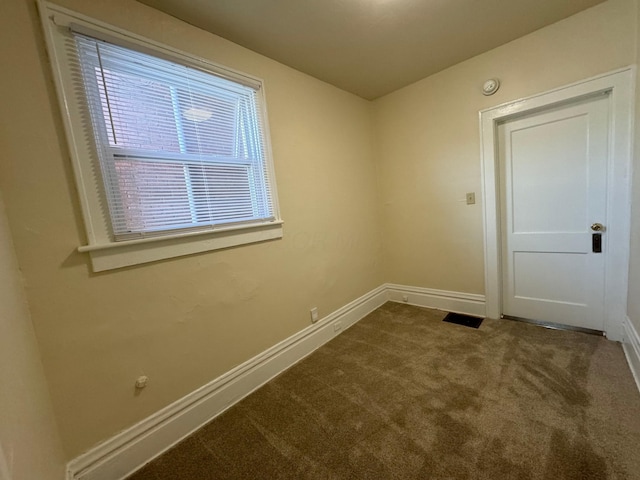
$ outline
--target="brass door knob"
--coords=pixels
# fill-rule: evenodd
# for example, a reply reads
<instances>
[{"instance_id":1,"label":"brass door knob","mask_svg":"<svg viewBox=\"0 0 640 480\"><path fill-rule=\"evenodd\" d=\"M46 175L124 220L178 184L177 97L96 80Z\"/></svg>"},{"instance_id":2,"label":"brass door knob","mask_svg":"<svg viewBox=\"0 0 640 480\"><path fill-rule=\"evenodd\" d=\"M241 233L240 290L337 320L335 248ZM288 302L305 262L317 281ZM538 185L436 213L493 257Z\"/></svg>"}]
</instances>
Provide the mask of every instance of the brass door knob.
<instances>
[{"instance_id":1,"label":"brass door knob","mask_svg":"<svg viewBox=\"0 0 640 480\"><path fill-rule=\"evenodd\" d=\"M591 225L591 229L595 232L601 232L605 230L605 227L600 223L594 223Z\"/></svg>"}]
</instances>

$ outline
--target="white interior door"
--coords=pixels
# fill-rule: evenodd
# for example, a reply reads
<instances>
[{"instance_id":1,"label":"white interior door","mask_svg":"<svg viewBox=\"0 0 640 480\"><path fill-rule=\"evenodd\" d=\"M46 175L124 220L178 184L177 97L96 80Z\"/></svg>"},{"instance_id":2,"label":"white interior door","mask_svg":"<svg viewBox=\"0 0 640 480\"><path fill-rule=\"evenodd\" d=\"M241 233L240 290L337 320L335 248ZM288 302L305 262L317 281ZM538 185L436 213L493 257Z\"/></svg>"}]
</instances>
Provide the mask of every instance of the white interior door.
<instances>
[{"instance_id":1,"label":"white interior door","mask_svg":"<svg viewBox=\"0 0 640 480\"><path fill-rule=\"evenodd\" d=\"M498 146L500 167L502 254L502 306L504 315L598 330L604 330L605 254L607 246L606 236L608 137L608 95L600 96L547 110L505 122L498 127ZM595 223L603 224L605 230L601 232L602 253L593 253L593 232L591 226Z\"/></svg>"}]
</instances>

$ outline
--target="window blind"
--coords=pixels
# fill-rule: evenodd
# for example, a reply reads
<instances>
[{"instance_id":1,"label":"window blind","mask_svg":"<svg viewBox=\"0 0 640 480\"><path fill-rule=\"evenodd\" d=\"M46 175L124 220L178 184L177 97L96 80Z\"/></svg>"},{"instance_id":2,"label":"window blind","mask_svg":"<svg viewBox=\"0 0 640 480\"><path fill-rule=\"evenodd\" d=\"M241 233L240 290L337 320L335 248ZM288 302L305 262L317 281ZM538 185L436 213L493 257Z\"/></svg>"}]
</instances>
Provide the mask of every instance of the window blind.
<instances>
[{"instance_id":1,"label":"window blind","mask_svg":"<svg viewBox=\"0 0 640 480\"><path fill-rule=\"evenodd\" d=\"M181 230L210 229L220 225L264 222L274 220L272 197L263 138L263 117L255 88L216 75L74 32L74 39L101 172L115 241L168 234Z\"/></svg>"}]
</instances>

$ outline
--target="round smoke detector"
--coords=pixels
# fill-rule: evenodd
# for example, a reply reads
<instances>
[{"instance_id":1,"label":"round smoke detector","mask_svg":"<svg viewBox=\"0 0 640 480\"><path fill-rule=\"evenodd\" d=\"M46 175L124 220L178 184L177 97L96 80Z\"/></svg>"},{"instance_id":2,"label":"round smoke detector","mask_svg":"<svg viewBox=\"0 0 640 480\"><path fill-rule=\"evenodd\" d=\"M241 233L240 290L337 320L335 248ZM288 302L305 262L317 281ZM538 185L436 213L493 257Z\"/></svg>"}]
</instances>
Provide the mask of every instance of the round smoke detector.
<instances>
[{"instance_id":1,"label":"round smoke detector","mask_svg":"<svg viewBox=\"0 0 640 480\"><path fill-rule=\"evenodd\" d=\"M500 85L500 83L498 79L489 79L484 83L482 88L483 90L483 94L486 96L492 95L499 89Z\"/></svg>"}]
</instances>

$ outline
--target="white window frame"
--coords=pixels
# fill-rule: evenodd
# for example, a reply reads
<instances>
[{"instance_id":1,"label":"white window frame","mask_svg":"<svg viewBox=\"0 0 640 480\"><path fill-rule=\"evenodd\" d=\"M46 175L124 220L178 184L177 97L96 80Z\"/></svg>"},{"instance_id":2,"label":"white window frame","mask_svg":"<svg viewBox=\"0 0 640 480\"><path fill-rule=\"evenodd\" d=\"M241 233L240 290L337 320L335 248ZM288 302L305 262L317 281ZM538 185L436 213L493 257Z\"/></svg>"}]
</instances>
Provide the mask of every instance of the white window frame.
<instances>
[{"instance_id":1,"label":"white window frame","mask_svg":"<svg viewBox=\"0 0 640 480\"><path fill-rule=\"evenodd\" d=\"M38 4L60 104L85 226L88 244L78 247L78 252L86 252L90 255L93 271L97 272L150 262L158 260L280 238L283 236L283 222L280 217L277 192L272 157L263 81L258 78L244 74L69 10L40 0ZM92 135L87 135L87 122L82 118L83 107L74 88L68 57L64 49L71 37L70 28L71 24L95 32L106 39L123 46L133 45L137 49L241 83L255 86L263 115L264 153L272 197L274 219L268 222L217 227L210 230L173 233L162 236L120 241L115 241L110 230L110 217L105 201L104 188L94 151Z\"/></svg>"}]
</instances>

